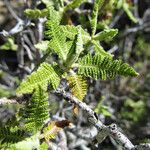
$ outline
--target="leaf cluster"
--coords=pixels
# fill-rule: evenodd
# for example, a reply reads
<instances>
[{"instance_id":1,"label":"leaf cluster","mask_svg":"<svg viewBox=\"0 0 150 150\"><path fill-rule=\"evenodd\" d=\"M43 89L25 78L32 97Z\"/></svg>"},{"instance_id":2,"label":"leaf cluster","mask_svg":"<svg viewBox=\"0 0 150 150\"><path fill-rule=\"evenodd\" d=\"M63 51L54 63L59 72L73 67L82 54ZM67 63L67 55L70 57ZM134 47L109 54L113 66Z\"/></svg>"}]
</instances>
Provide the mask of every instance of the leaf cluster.
<instances>
[{"instance_id":1,"label":"leaf cluster","mask_svg":"<svg viewBox=\"0 0 150 150\"><path fill-rule=\"evenodd\" d=\"M128 63L124 63L120 60L115 60L111 54L104 50L104 49L101 45L101 41L111 40L115 37L118 32L118 29L110 29L108 28L102 31L97 33L97 27L99 11L104 5L104 0L96 0L93 8L92 15L88 18L90 18L91 30L91 34L80 25L71 25L65 24L64 17L68 10L74 9L86 1L79 0L75 0L71 1L68 5L64 5L63 1L61 0L49 4L49 1L43 0L47 7L43 10L35 9L34 10L28 9L24 12L28 17L32 19L37 19L43 17L47 18L45 25L45 30L44 34L46 39L39 43L34 46L46 52L51 51L47 57L54 58L55 61L51 64L45 61L39 65L38 69L36 69L28 76L22 81L16 92L20 95L23 94L32 94L31 98L22 110L21 116L19 121L23 121L26 131L30 133L35 134L39 132L44 128L42 133L39 137L43 137L48 141L52 138L64 127L69 125L68 121L61 122L57 121L51 122L47 127L43 127L47 119L49 119L49 105L47 89L55 91L59 86L62 79L64 79L68 82L69 88L73 95L77 97L79 100L83 100L87 93L88 85L86 79L90 77L94 80L99 80L97 79L105 80L114 78L118 75L127 76L137 76L138 74ZM23 132L18 129L17 131L12 131L8 128L1 128L0 135L2 138L5 131L7 133L5 137L2 142L9 142L11 138L12 142L18 142L18 137L22 136ZM87 51L94 45L94 52ZM58 7L53 6L56 2ZM13 140L12 136L17 138Z\"/></svg>"}]
</instances>

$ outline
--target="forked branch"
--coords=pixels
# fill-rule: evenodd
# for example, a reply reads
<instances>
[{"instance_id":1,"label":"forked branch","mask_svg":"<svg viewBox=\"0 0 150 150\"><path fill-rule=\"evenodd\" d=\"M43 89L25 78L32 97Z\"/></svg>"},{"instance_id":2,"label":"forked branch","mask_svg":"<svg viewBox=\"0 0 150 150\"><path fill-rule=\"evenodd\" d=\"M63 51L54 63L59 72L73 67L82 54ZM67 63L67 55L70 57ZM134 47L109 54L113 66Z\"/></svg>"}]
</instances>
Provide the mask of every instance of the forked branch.
<instances>
[{"instance_id":1,"label":"forked branch","mask_svg":"<svg viewBox=\"0 0 150 150\"><path fill-rule=\"evenodd\" d=\"M127 136L120 132L116 124L112 124L108 126L104 125L99 119L97 114L85 103L81 101L71 94L66 92L62 89L57 89L57 91L55 93L63 97L67 101L76 105L81 109L86 112L88 121L96 127L98 131L98 133L96 137L97 142L101 143L107 136L111 136L114 139L121 145L123 149L130 150L150 150L150 145L148 144L141 144L138 146L134 146L131 141L127 138Z\"/></svg>"}]
</instances>

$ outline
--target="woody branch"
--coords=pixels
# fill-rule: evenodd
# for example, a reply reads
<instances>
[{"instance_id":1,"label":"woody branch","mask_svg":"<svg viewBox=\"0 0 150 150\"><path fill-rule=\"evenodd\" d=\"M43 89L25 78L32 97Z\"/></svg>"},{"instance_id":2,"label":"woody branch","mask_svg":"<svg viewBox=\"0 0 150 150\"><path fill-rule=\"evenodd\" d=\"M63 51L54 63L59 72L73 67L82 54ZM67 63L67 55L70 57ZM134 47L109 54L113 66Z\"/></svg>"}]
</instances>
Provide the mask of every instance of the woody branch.
<instances>
[{"instance_id":1,"label":"woody branch","mask_svg":"<svg viewBox=\"0 0 150 150\"><path fill-rule=\"evenodd\" d=\"M150 150L150 144L141 144L137 146L134 146L130 140L122 133L118 129L116 124L112 124L108 126L104 125L98 118L98 115L85 103L81 101L71 94L66 92L62 89L57 89L57 91L55 91L55 93L63 97L67 101L76 105L81 109L86 112L88 121L96 127L98 131L98 133L96 137L97 142L101 143L107 136L109 136L116 140L122 147L123 149L128 150Z\"/></svg>"}]
</instances>

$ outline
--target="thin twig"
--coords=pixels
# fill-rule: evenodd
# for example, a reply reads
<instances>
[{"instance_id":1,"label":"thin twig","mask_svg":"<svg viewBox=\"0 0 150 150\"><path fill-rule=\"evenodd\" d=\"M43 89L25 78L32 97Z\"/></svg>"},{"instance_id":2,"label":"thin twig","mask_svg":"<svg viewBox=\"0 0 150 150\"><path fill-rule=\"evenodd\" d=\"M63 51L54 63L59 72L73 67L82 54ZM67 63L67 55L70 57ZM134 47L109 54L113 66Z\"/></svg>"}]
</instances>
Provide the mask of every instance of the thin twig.
<instances>
[{"instance_id":1,"label":"thin twig","mask_svg":"<svg viewBox=\"0 0 150 150\"><path fill-rule=\"evenodd\" d=\"M148 22L146 22L141 25L131 28L127 29L121 37L122 38L128 35L129 34L134 33L138 33L136 32L142 31L147 28L150 27L150 21Z\"/></svg>"},{"instance_id":2,"label":"thin twig","mask_svg":"<svg viewBox=\"0 0 150 150\"><path fill-rule=\"evenodd\" d=\"M75 97L69 93L66 93L64 90L58 89L57 90L55 93L59 95L63 96L63 98L69 102L74 104L76 105L84 111L85 111L88 116L88 121L92 124L97 128L99 133L98 132L97 138L96 138L98 142L102 142L107 136L111 136L112 137L124 148L128 150L133 150L134 148L134 146L127 137L118 130L116 125L114 124L113 124L109 126L105 126L98 118L96 113L90 108L89 107L88 105L83 102L79 100Z\"/></svg>"},{"instance_id":3,"label":"thin twig","mask_svg":"<svg viewBox=\"0 0 150 150\"><path fill-rule=\"evenodd\" d=\"M4 2L9 11L14 18L19 22L22 20L17 16L17 15L12 8L10 2L9 4L8 0L4 0Z\"/></svg>"},{"instance_id":4,"label":"thin twig","mask_svg":"<svg viewBox=\"0 0 150 150\"><path fill-rule=\"evenodd\" d=\"M109 26L111 28L113 28L117 23L123 14L125 12L123 10L119 10L117 14Z\"/></svg>"},{"instance_id":5,"label":"thin twig","mask_svg":"<svg viewBox=\"0 0 150 150\"><path fill-rule=\"evenodd\" d=\"M14 26L16 27L14 27L9 31L2 30L4 31L0 32L0 35L2 35L6 37L14 35L21 32L27 27L31 25L30 20L29 22L25 22L21 20Z\"/></svg>"},{"instance_id":6,"label":"thin twig","mask_svg":"<svg viewBox=\"0 0 150 150\"><path fill-rule=\"evenodd\" d=\"M0 101L0 105L13 104L17 104L18 102L16 100L12 99L8 99L4 97L5 98L1 98Z\"/></svg>"}]
</instances>

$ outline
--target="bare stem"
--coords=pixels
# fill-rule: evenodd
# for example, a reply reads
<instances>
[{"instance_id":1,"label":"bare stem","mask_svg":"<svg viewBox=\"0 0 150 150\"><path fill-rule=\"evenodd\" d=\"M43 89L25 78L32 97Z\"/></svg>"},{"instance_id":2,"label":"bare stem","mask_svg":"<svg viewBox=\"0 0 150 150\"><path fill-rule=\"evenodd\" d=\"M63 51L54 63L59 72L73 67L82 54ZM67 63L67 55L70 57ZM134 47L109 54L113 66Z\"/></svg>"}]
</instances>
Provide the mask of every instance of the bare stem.
<instances>
[{"instance_id":1,"label":"bare stem","mask_svg":"<svg viewBox=\"0 0 150 150\"><path fill-rule=\"evenodd\" d=\"M79 100L75 97L69 93L67 93L63 90L62 89L58 89L55 93L64 97L67 101L76 105L84 111L85 111L88 116L87 118L89 122L95 126L98 130L98 135L96 136L96 140L100 143L108 136L110 136L118 142L124 149L129 150L136 150L135 147L127 137L122 133L118 130L117 125L113 124L108 126L106 126L98 119L98 115L85 103Z\"/></svg>"}]
</instances>

